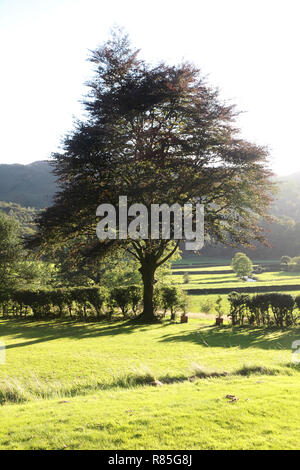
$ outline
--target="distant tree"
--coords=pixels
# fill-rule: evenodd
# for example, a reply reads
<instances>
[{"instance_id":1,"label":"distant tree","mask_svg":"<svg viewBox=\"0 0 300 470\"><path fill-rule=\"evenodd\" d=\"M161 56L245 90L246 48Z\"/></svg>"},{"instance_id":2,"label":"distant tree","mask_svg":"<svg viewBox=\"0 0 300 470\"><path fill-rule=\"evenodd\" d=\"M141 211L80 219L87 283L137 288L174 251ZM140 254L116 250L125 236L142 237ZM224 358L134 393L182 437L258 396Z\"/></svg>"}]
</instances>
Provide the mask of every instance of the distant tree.
<instances>
[{"instance_id":1,"label":"distant tree","mask_svg":"<svg viewBox=\"0 0 300 470\"><path fill-rule=\"evenodd\" d=\"M132 239L120 240L118 220L116 239L99 241L95 234L97 205L108 202L118 208L120 195L127 195L128 205L143 203L149 210L152 204L205 203L205 230L211 240L234 245L250 245L253 240L264 241L264 235L259 223L266 215L270 200L270 173L267 167L267 153L265 149L241 139L234 124L237 113L218 98L218 93L211 89L195 67L186 63L176 66L163 64L152 66L139 59L137 50L133 50L126 36L114 34L111 39L92 53L91 60L95 67L95 75L89 84L91 93L85 102L87 120L76 124L74 131L65 137L63 152L54 154L54 171L58 178L59 190L54 200L54 205L41 214L39 221L39 233L32 244L62 247L70 240L75 240L78 247L70 252L71 257L81 256L97 259L107 252L122 247L138 260L143 283L143 311L140 319L145 322L156 321L154 309L154 288L156 281L156 271L178 250L179 240L175 239L172 224L170 239Z\"/></svg>"},{"instance_id":2,"label":"distant tree","mask_svg":"<svg viewBox=\"0 0 300 470\"><path fill-rule=\"evenodd\" d=\"M238 253L238 256L234 255L236 256L232 259L232 267L234 271L237 275L238 277L249 276L252 274L253 270L253 266L252 262L246 255L242 253Z\"/></svg>"}]
</instances>

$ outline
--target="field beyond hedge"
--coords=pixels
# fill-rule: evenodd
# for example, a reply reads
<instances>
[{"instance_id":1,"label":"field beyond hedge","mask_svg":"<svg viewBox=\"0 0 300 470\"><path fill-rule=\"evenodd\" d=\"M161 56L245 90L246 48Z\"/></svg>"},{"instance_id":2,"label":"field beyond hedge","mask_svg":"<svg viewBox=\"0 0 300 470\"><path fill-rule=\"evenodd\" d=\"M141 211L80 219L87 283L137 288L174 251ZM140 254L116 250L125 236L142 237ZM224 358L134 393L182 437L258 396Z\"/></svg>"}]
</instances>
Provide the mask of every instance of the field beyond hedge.
<instances>
[{"instance_id":1,"label":"field beyond hedge","mask_svg":"<svg viewBox=\"0 0 300 470\"><path fill-rule=\"evenodd\" d=\"M27 321L26 320L0 320L0 338L6 345L6 365L0 365L0 448L33 449L85 449L185 449L300 448L300 417L298 412L300 387L300 369L292 364L291 342L300 338L300 328L281 331L277 329L214 327L211 319L189 320L189 324L172 324L168 322L156 325L140 326L123 323L85 323L61 321ZM148 384L158 378L164 385L155 387ZM224 397L229 393L238 399L232 402Z\"/></svg>"},{"instance_id":2,"label":"field beyond hedge","mask_svg":"<svg viewBox=\"0 0 300 470\"><path fill-rule=\"evenodd\" d=\"M220 294L223 301L223 306L227 314L229 310L228 293L222 293L222 288L228 288L228 292L246 288L253 289L252 293L265 292L281 292L285 294L290 294L294 296L300 295L300 272L285 272L281 271L267 272L260 274L255 274L256 282L248 282L240 280L231 269L231 265L218 265L202 267L200 266L195 267L193 266L182 268L177 264L173 265L171 281L175 285L189 292L189 311L193 313L197 313L201 312L201 305L207 300L215 302ZM176 274L178 273L189 272L190 283L184 283L184 279L183 274ZM272 260L267 262L272 265ZM259 264L264 264L261 260ZM290 290L290 285L294 288ZM203 294L199 294L202 290Z\"/></svg>"}]
</instances>

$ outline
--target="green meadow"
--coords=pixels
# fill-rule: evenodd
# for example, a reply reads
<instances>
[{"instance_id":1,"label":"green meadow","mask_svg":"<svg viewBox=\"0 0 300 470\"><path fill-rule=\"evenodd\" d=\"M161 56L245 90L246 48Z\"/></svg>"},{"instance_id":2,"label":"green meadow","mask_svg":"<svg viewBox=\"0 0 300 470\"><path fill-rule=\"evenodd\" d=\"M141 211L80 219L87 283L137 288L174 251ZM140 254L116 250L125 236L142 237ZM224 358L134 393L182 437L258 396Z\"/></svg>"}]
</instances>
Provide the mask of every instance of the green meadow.
<instances>
[{"instance_id":1,"label":"green meadow","mask_svg":"<svg viewBox=\"0 0 300 470\"><path fill-rule=\"evenodd\" d=\"M300 417L297 411L300 388L300 369L292 364L291 342L300 337L300 328L281 331L275 329L215 327L210 319L190 319L188 324L171 323L167 321L157 325L139 326L128 323L84 323L5 320L0 321L1 337L6 345L6 364L0 365L0 386L1 414L0 448L25 449L95 448L100 449L148 449L297 448L300 444ZM163 385L151 386L153 380L159 380ZM225 398L228 394L237 398L235 402Z\"/></svg>"},{"instance_id":2,"label":"green meadow","mask_svg":"<svg viewBox=\"0 0 300 470\"><path fill-rule=\"evenodd\" d=\"M299 285L299 290L284 290L284 293L294 295L300 295L300 272L285 272L281 271L267 272L260 274L255 274L256 282L249 282L240 280L231 269L231 265L222 266L218 265L205 267L197 266L198 267L180 268L177 263L173 266L171 282L175 285L184 290L188 290L192 293L189 296L189 302L188 311L194 313L200 313L202 304L207 300L215 302L219 296L218 294L210 294L206 292L210 289L222 288L224 287L229 288L233 291L237 288L246 287L250 287L254 289L259 286L274 286L274 292L276 292L276 287L280 286ZM225 310L229 311L229 304L227 298L227 294L220 294ZM193 294L192 290L206 289L205 295ZM184 283L184 275L176 273L189 273L189 283ZM270 260L267 264L273 264Z\"/></svg>"},{"instance_id":3,"label":"green meadow","mask_svg":"<svg viewBox=\"0 0 300 470\"><path fill-rule=\"evenodd\" d=\"M300 388L300 368L292 362L292 343L300 338L300 327L282 329L255 327L232 327L226 318L223 328L215 326L214 313L203 315L200 306L208 300L216 300L218 295L203 295L189 295L189 311L200 315L191 316L188 323L171 322L167 319L156 325L139 325L124 321L83 322L66 320L37 320L17 318L0 320L0 336L6 347L6 364L0 364L0 449L237 449L300 449L300 416L298 412ZM232 287L244 285L230 270L229 266L202 268L203 272L220 270L218 274L201 274L199 267L189 270L190 282L183 285L183 276L176 274L177 266L173 269L172 282L184 288L214 287L228 285ZM280 283L293 284L300 283L300 273L271 272L257 275L257 285L274 285L274 292ZM228 313L227 295L222 295L224 310Z\"/></svg>"}]
</instances>

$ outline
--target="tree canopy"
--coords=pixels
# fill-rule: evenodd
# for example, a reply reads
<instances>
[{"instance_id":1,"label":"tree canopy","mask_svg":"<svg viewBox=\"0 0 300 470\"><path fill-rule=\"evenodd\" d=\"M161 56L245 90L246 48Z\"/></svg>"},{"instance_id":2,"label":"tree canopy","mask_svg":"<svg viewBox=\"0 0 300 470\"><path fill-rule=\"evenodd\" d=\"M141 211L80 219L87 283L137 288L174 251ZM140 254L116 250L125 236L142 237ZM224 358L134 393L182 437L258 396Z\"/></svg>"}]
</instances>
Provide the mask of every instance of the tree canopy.
<instances>
[{"instance_id":1,"label":"tree canopy","mask_svg":"<svg viewBox=\"0 0 300 470\"><path fill-rule=\"evenodd\" d=\"M172 231L170 239L114 239L98 240L96 236L96 209L101 204L108 203L118 207L120 195L127 196L128 204L143 203L147 208L152 204L205 204L205 235L212 240L226 244L250 245L252 241L264 241L264 235L259 223L266 215L270 199L271 184L269 180L268 155L265 149L242 139L235 126L236 110L220 100L217 91L208 86L200 71L192 64L169 65L164 63L153 66L139 58L139 51L133 49L126 35L114 34L105 44L92 52L90 59L94 66L94 76L89 83L90 92L84 103L87 119L77 122L73 131L66 135L62 152L54 154L54 171L58 178L59 190L54 199L54 204L40 215L38 234L33 242L46 247L50 245L60 248L72 240L71 256L96 259L109 250L122 247L138 260L144 285L144 310L142 316L143 321L154 321L153 294L156 269L172 256L179 244ZM121 229L117 223L117 232Z\"/></svg>"}]
</instances>

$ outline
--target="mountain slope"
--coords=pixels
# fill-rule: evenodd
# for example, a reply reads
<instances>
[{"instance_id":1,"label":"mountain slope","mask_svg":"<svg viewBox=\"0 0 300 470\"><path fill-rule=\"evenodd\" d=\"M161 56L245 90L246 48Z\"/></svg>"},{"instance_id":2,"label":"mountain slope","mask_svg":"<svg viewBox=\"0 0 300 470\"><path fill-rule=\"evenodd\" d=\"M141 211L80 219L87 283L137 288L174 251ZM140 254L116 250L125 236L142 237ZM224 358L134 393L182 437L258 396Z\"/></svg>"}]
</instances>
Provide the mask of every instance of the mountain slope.
<instances>
[{"instance_id":1,"label":"mountain slope","mask_svg":"<svg viewBox=\"0 0 300 470\"><path fill-rule=\"evenodd\" d=\"M38 208L43 208L51 205L53 196L57 189L55 181L55 177L52 173L50 163L47 161L38 161L27 165L15 164L0 164L0 201L13 202L26 207L28 206Z\"/></svg>"}]
</instances>

